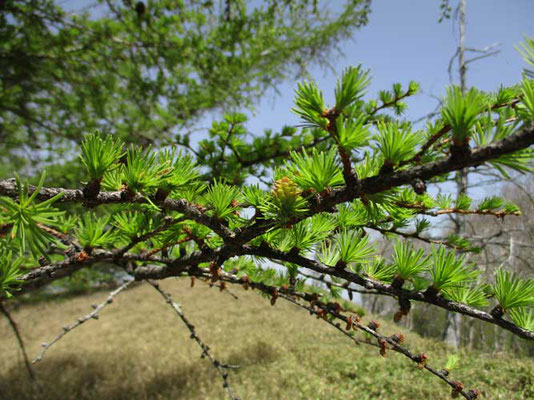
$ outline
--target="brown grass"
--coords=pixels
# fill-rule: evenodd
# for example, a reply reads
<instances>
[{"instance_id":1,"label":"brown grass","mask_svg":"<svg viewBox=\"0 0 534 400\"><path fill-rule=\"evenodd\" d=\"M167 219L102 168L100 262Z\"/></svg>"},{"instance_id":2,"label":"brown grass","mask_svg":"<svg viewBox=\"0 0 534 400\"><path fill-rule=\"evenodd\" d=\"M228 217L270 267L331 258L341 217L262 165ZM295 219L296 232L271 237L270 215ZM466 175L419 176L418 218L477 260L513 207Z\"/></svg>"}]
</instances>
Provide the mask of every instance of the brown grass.
<instances>
[{"instance_id":1,"label":"brown grass","mask_svg":"<svg viewBox=\"0 0 534 400\"><path fill-rule=\"evenodd\" d=\"M390 354L385 358L379 357L377 349L369 346L357 346L331 327L281 299L273 307L256 293L234 288L239 300L199 283L191 290L188 281L168 280L161 284L183 307L185 313L195 325L200 336L211 347L213 354L223 362L241 365L241 369L230 371L230 384L242 399L448 399L450 395L447 386L425 372L421 371L400 355ZM200 350L178 318L155 290L147 285L140 285L118 295L114 303L102 310L99 321L90 320L49 349L43 360L35 366L39 385L30 385L15 341L6 321L0 319L0 394L5 400L32 399L76 400L95 399L125 400L150 399L226 399L221 379L207 359L200 359ZM534 399L534 364L531 359L517 359L504 355L462 354L461 366L452 375L468 387L477 386L487 399ZM101 292L66 300L21 306L13 315L19 324L30 355L35 356L40 350L40 343L50 340L60 331L62 326L91 311L90 304L103 301L108 293ZM429 357L429 363L443 367L448 354L443 344L407 333L407 346L415 351L424 350ZM400 330L387 323L382 330L389 334Z\"/></svg>"}]
</instances>

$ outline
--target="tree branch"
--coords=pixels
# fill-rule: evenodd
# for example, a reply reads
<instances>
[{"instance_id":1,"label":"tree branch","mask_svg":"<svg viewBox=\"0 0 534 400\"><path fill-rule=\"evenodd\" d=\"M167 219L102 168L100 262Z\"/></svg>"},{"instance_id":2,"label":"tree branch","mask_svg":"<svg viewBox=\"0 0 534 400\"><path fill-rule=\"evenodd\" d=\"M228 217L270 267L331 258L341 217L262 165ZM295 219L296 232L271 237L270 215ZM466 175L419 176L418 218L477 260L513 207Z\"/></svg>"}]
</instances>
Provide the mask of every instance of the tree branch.
<instances>
[{"instance_id":1,"label":"tree branch","mask_svg":"<svg viewBox=\"0 0 534 400\"><path fill-rule=\"evenodd\" d=\"M91 319L99 319L99 313L104 307L113 302L114 297L127 288L134 280L130 280L120 286L115 290L111 292L104 302L98 305L93 305L94 310L90 313L83 317L78 318L76 322L71 325L64 326L62 332L59 334L49 342L42 343L42 350L38 355L33 361L34 364L42 360L44 356L46 351L54 344L64 337L68 333L73 330L87 321Z\"/></svg>"},{"instance_id":2,"label":"tree branch","mask_svg":"<svg viewBox=\"0 0 534 400\"><path fill-rule=\"evenodd\" d=\"M228 365L220 363L216 358L214 358L210 351L210 347L203 342L198 335L193 324L187 319L180 306L172 300L172 297L160 287L159 283L151 280L147 280L148 283L153 286L173 309L191 333L191 338L195 340L202 350L202 355L208 357L211 362L223 379L223 386L232 400L239 400L239 397L235 396L228 382L228 374L227 369L232 368L239 368L238 366Z\"/></svg>"},{"instance_id":3,"label":"tree branch","mask_svg":"<svg viewBox=\"0 0 534 400\"><path fill-rule=\"evenodd\" d=\"M23 356L24 362L30 378L33 382L35 379L35 374L31 365L25 349L25 346L16 323L9 312L4 306L2 302L0 302L0 312L7 318L12 329L15 335Z\"/></svg>"}]
</instances>

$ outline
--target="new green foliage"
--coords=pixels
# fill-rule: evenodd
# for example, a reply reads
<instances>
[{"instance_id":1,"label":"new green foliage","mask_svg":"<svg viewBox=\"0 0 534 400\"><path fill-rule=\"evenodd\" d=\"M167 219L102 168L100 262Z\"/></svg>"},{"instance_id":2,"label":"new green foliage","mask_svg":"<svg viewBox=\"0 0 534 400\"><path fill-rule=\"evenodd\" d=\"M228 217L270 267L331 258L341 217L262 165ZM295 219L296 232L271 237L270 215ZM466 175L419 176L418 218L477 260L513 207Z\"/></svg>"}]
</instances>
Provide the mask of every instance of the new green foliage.
<instances>
[{"instance_id":1,"label":"new green foliage","mask_svg":"<svg viewBox=\"0 0 534 400\"><path fill-rule=\"evenodd\" d=\"M86 135L81 145L81 160L90 176L91 180L101 179L105 173L109 171L113 165L118 166L117 162L123 154L123 143L119 140L115 139L110 135L103 136L100 132L96 131L96 132Z\"/></svg>"},{"instance_id":2,"label":"new green foliage","mask_svg":"<svg viewBox=\"0 0 534 400\"><path fill-rule=\"evenodd\" d=\"M165 160L161 164L157 162L157 153L153 151L150 146L145 150L141 147L132 145L128 150L126 154L126 162L124 169L123 177L128 189L132 193L142 193L142 194L154 192L156 188L162 184L171 175L172 167L170 160Z\"/></svg>"},{"instance_id":3,"label":"new green foliage","mask_svg":"<svg viewBox=\"0 0 534 400\"><path fill-rule=\"evenodd\" d=\"M444 106L442 110L442 119L451 127L453 139L455 143L461 145L467 142L472 135L471 128L473 127L478 116L483 110L486 105L483 99L477 89L471 88L464 96L458 86L447 87L447 95L444 101Z\"/></svg>"},{"instance_id":4,"label":"new green foliage","mask_svg":"<svg viewBox=\"0 0 534 400\"><path fill-rule=\"evenodd\" d=\"M529 172L531 166L532 116L529 111L530 85L486 95L474 90L462 95L457 88L450 88L440 116L419 131L399 116L407 105L402 101L418 90L413 82L405 89L399 84L379 93L379 97L369 101L362 97L369 82L369 73L360 67L346 69L334 90L335 107L328 107L316 83L303 83L298 86L294 110L305 122L304 126L284 128L260 136L245 129L246 117L240 112L230 113L211 125L208 139L192 143L182 135L175 146L147 139L152 145L132 146L124 153L121 141L95 133L86 136L81 146L81 160L91 180L80 189L42 188L44 176L32 195L27 184L0 181L0 249L0 286L5 297L17 287L22 273L18 261L37 275L49 270L41 256L53 256L54 263L107 262L127 267L127 273L139 280L186 275L219 283L222 290L231 283L256 288L275 303L278 296L309 304L312 312L335 323L336 313L348 312L339 305L344 288L393 296L399 303L401 316L419 301L451 311L458 311L527 337L517 326L531 327L534 283L500 271L490 291L474 265L477 254L458 254L478 251L476 240L441 230L445 214L477 214L475 218L518 215L518 207L494 195L476 202L466 194L452 196L444 185L436 196L434 190L459 170L475 166L481 171L493 170ZM67 218L51 204L58 200L57 192L65 192ZM500 305L489 313L472 308L488 306L492 294ZM326 288L306 285L314 273ZM396 242L391 255L386 242L394 237L405 240ZM57 251L61 240L70 246L68 252ZM431 252L413 245L418 242L433 246ZM172 131L172 124L158 126L164 131ZM502 321L504 310L514 323ZM33 284L31 273L22 278ZM447 134L452 129L453 147ZM38 198L50 198L39 204Z\"/></svg>"},{"instance_id":5,"label":"new green foliage","mask_svg":"<svg viewBox=\"0 0 534 400\"><path fill-rule=\"evenodd\" d=\"M350 264L351 269L357 271L361 268L361 264L368 262L375 251L369 240L369 236L363 236L361 232L353 231L343 230L337 238L337 243L339 254L339 260L346 264Z\"/></svg>"},{"instance_id":6,"label":"new green foliage","mask_svg":"<svg viewBox=\"0 0 534 400\"><path fill-rule=\"evenodd\" d=\"M530 38L525 36L524 41L521 45L516 48L526 62L532 67L534 67L534 38ZM527 77L534 79L534 69L525 69L524 72Z\"/></svg>"},{"instance_id":7,"label":"new green foliage","mask_svg":"<svg viewBox=\"0 0 534 400\"><path fill-rule=\"evenodd\" d=\"M237 201L239 194L239 190L235 187L217 181L210 187L209 187L205 197L208 204L213 210L213 215L218 218L222 219L227 218L236 212L237 208Z\"/></svg>"},{"instance_id":8,"label":"new green foliage","mask_svg":"<svg viewBox=\"0 0 534 400\"><path fill-rule=\"evenodd\" d=\"M322 93L314 82L304 82L298 84L298 89L296 90L295 107L291 110L294 112L310 125L314 125L325 128L328 122L328 120L322 116L325 107Z\"/></svg>"},{"instance_id":9,"label":"new green foliage","mask_svg":"<svg viewBox=\"0 0 534 400\"><path fill-rule=\"evenodd\" d=\"M394 254L392 259L396 275L403 280L409 279L419 275L427 269L428 265L429 256L426 256L423 249L414 249L414 247L407 242L402 242L398 241L394 248Z\"/></svg>"},{"instance_id":10,"label":"new green foliage","mask_svg":"<svg viewBox=\"0 0 534 400\"><path fill-rule=\"evenodd\" d=\"M303 190L307 190L312 189L316 192L321 192L325 189L343 185L344 182L342 172L339 166L339 162L336 155L336 149L333 148L326 152L321 152L314 148L309 155L307 151L303 151L302 153L292 152L291 156L293 163L286 163L288 169L292 174L292 179Z\"/></svg>"},{"instance_id":11,"label":"new green foliage","mask_svg":"<svg viewBox=\"0 0 534 400\"><path fill-rule=\"evenodd\" d=\"M175 190L185 189L195 183L198 179L200 175L195 161L191 155L180 151L176 151L175 146L171 149L166 149L159 152L159 163L162 165L168 165L170 169L169 173L165 173L165 181L159 187L167 193L169 193Z\"/></svg>"},{"instance_id":12,"label":"new green foliage","mask_svg":"<svg viewBox=\"0 0 534 400\"><path fill-rule=\"evenodd\" d=\"M0 120L10 122L3 124L5 151L1 156L0 175L7 178L15 166L30 165L28 157L20 150L31 148L33 163L47 160L48 154L71 147L84 133L98 128L130 143L141 144L190 143L190 135L179 132L211 111L226 107L255 108L259 97L283 81L304 75L311 65L325 65L328 59L338 53L337 41L356 36L359 27L365 25L370 9L368 0L327 1L328 13L321 12L309 1L274 2L270 0L229 2L225 4L213 1L108 1L92 4L46 0L9 1L1 8L0 41L3 45L1 64ZM83 178L79 168L68 177L71 185ZM141 17L135 10L137 3L145 5ZM69 150L65 156L74 156Z\"/></svg>"},{"instance_id":13,"label":"new green foliage","mask_svg":"<svg viewBox=\"0 0 534 400\"><path fill-rule=\"evenodd\" d=\"M388 262L383 258L377 255L372 262L366 263L363 266L361 272L371 278L379 281L390 282L392 281L396 273L396 266Z\"/></svg>"},{"instance_id":14,"label":"new green foliage","mask_svg":"<svg viewBox=\"0 0 534 400\"><path fill-rule=\"evenodd\" d=\"M455 252L446 250L444 246L434 247L432 253L432 261L429 273L432 279L432 287L437 290L441 290L453 288L472 282L477 278L480 272L471 265L466 264L466 259L465 255L458 257L456 256Z\"/></svg>"},{"instance_id":15,"label":"new green foliage","mask_svg":"<svg viewBox=\"0 0 534 400\"><path fill-rule=\"evenodd\" d=\"M98 217L92 213L86 213L80 219L75 230L75 233L81 245L82 246L89 249L96 247L109 247L113 242L114 234L109 225L110 216Z\"/></svg>"},{"instance_id":16,"label":"new green foliage","mask_svg":"<svg viewBox=\"0 0 534 400\"><path fill-rule=\"evenodd\" d=\"M534 308L512 308L509 312L511 318L514 323L523 328L530 331L534 331Z\"/></svg>"},{"instance_id":17,"label":"new green foliage","mask_svg":"<svg viewBox=\"0 0 534 400\"><path fill-rule=\"evenodd\" d=\"M370 133L366 124L367 120L364 114L360 114L359 116L352 118L346 118L340 117L336 120L337 136L337 141L341 147L347 150L351 150L367 145Z\"/></svg>"},{"instance_id":18,"label":"new green foliage","mask_svg":"<svg viewBox=\"0 0 534 400\"><path fill-rule=\"evenodd\" d=\"M365 89L369 86L370 82L369 71L367 70L364 71L361 65L354 67L350 67L343 71L341 79L337 83L335 91L335 97L336 105L335 103L336 112L341 113L350 105L354 102L361 99L365 93Z\"/></svg>"},{"instance_id":19,"label":"new green foliage","mask_svg":"<svg viewBox=\"0 0 534 400\"><path fill-rule=\"evenodd\" d=\"M493 286L493 290L496 298L501 308L505 311L512 308L523 307L534 307L534 279L522 279L511 272L501 268L497 271L495 283Z\"/></svg>"},{"instance_id":20,"label":"new green foliage","mask_svg":"<svg viewBox=\"0 0 534 400\"><path fill-rule=\"evenodd\" d=\"M8 197L0 197L0 216L2 223L6 226L11 226L10 237L17 240L20 245L20 253L24 254L27 245L36 258L40 256L47 256L45 251L51 242L57 242L55 237L42 228L45 226L55 225L58 218L65 213L51 206L52 204L61 198L63 194L60 193L42 202L37 202L37 196L43 186L46 175L43 171L39 182L30 195L28 181L23 183L16 173L15 178L18 195L17 202ZM6 212L2 212L2 206Z\"/></svg>"},{"instance_id":21,"label":"new green foliage","mask_svg":"<svg viewBox=\"0 0 534 400\"><path fill-rule=\"evenodd\" d=\"M445 297L457 302L467 304L471 306L478 307L484 307L489 304L487 291L484 286L462 285L461 286L451 287L443 291Z\"/></svg>"},{"instance_id":22,"label":"new green foliage","mask_svg":"<svg viewBox=\"0 0 534 400\"><path fill-rule=\"evenodd\" d=\"M401 126L395 123L387 123L381 122L378 126L379 133L376 139L377 143L377 147L384 159L386 163L393 166L404 160L408 159L417 152L417 146L421 143L422 138L419 132L412 131L410 126Z\"/></svg>"},{"instance_id":23,"label":"new green foliage","mask_svg":"<svg viewBox=\"0 0 534 400\"><path fill-rule=\"evenodd\" d=\"M7 298L12 297L11 291L16 290L20 283L17 279L23 275L23 273L19 267L22 261L22 257L15 257L11 251L4 248L0 248L0 288Z\"/></svg>"},{"instance_id":24,"label":"new green foliage","mask_svg":"<svg viewBox=\"0 0 534 400\"><path fill-rule=\"evenodd\" d=\"M524 113L528 117L534 117L534 79L523 79L521 86L521 91L522 97L521 102L522 108L520 108L520 112Z\"/></svg>"}]
</instances>

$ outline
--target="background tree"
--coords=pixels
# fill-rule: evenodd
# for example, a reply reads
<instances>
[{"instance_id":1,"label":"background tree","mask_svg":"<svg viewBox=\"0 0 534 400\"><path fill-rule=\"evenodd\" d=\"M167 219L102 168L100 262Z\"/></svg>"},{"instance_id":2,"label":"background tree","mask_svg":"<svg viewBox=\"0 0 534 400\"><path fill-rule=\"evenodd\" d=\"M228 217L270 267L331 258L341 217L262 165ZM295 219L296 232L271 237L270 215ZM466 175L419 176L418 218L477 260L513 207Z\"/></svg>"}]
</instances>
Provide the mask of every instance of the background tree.
<instances>
[{"instance_id":1,"label":"background tree","mask_svg":"<svg viewBox=\"0 0 534 400\"><path fill-rule=\"evenodd\" d=\"M80 10L66 11L51 0L34 1L4 1L0 6L0 68L1 85L0 104L0 139L6 150L1 155L0 176L5 177L27 164L28 159L47 164L56 162L58 153L62 155L62 164L70 162L73 156L71 150L85 132L98 128L114 133L127 142L161 145L169 143L190 147L190 138L186 131L208 111L252 108L255 100L269 89L273 89L283 80L304 74L308 66L317 63L327 67L338 49L337 42L352 36L355 30L367 22L369 0L348 0L333 10L331 2L266 0L252 3L241 0L214 1L180 0L142 2L109 0L92 3ZM57 183L79 181L74 170L66 175L64 170L52 176Z\"/></svg>"}]
</instances>

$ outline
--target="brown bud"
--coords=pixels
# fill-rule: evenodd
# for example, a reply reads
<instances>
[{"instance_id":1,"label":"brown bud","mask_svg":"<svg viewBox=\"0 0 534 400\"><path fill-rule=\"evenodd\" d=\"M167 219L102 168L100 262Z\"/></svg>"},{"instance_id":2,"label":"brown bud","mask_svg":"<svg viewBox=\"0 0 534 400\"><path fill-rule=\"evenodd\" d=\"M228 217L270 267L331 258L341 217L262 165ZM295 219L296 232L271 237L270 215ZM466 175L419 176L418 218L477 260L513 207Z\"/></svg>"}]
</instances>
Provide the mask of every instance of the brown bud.
<instances>
[{"instance_id":1,"label":"brown bud","mask_svg":"<svg viewBox=\"0 0 534 400\"><path fill-rule=\"evenodd\" d=\"M401 309L400 309L395 313L393 318L394 322L398 322L402 319L403 313Z\"/></svg>"},{"instance_id":2,"label":"brown bud","mask_svg":"<svg viewBox=\"0 0 534 400\"><path fill-rule=\"evenodd\" d=\"M470 399L473 400L479 399L480 395L480 392L476 389L472 389L468 391L468 396L470 396Z\"/></svg>"},{"instance_id":3,"label":"brown bud","mask_svg":"<svg viewBox=\"0 0 534 400\"><path fill-rule=\"evenodd\" d=\"M458 398L460 393L462 392L464 387L462 383L458 381L454 381L453 383L452 381L453 387L451 394L452 398Z\"/></svg>"},{"instance_id":4,"label":"brown bud","mask_svg":"<svg viewBox=\"0 0 534 400\"><path fill-rule=\"evenodd\" d=\"M226 282L222 281L221 280L220 287L220 291L222 291L226 289Z\"/></svg>"},{"instance_id":5,"label":"brown bud","mask_svg":"<svg viewBox=\"0 0 534 400\"><path fill-rule=\"evenodd\" d=\"M404 335L401 333L399 332L394 334L389 338L398 344L402 344L404 341Z\"/></svg>"},{"instance_id":6,"label":"brown bud","mask_svg":"<svg viewBox=\"0 0 534 400\"><path fill-rule=\"evenodd\" d=\"M380 326L380 323L377 321L372 321L368 323L368 328L374 331L377 331Z\"/></svg>"},{"instance_id":7,"label":"brown bud","mask_svg":"<svg viewBox=\"0 0 534 400\"><path fill-rule=\"evenodd\" d=\"M342 310L342 308L340 304L336 302L333 302L328 304L328 308L332 310L334 313L339 314Z\"/></svg>"},{"instance_id":8,"label":"brown bud","mask_svg":"<svg viewBox=\"0 0 534 400\"><path fill-rule=\"evenodd\" d=\"M313 293L312 296L312 300L310 301L310 305L313 307L316 303L318 301L318 297L319 298L317 293Z\"/></svg>"},{"instance_id":9,"label":"brown bud","mask_svg":"<svg viewBox=\"0 0 534 400\"><path fill-rule=\"evenodd\" d=\"M190 287L194 287L195 282L195 278L193 275L191 278L191 282Z\"/></svg>"},{"instance_id":10,"label":"brown bud","mask_svg":"<svg viewBox=\"0 0 534 400\"><path fill-rule=\"evenodd\" d=\"M384 358L386 355L386 351L388 347L387 341L385 339L381 338L377 340L380 347L380 353Z\"/></svg>"},{"instance_id":11,"label":"brown bud","mask_svg":"<svg viewBox=\"0 0 534 400\"><path fill-rule=\"evenodd\" d=\"M425 182L420 179L415 179L411 184L415 193L419 195L421 195L425 193L427 189Z\"/></svg>"},{"instance_id":12,"label":"brown bud","mask_svg":"<svg viewBox=\"0 0 534 400\"><path fill-rule=\"evenodd\" d=\"M244 289L247 290L249 289L250 279L249 277L245 275L241 279L243 286Z\"/></svg>"},{"instance_id":13,"label":"brown bud","mask_svg":"<svg viewBox=\"0 0 534 400\"><path fill-rule=\"evenodd\" d=\"M347 324L345 329L348 331L350 331L353 327L353 323L354 323L352 315L350 315L347 320Z\"/></svg>"},{"instance_id":14,"label":"brown bud","mask_svg":"<svg viewBox=\"0 0 534 400\"><path fill-rule=\"evenodd\" d=\"M274 306L278 297L278 290L277 288L273 288L272 293L271 301L271 305Z\"/></svg>"},{"instance_id":15,"label":"brown bud","mask_svg":"<svg viewBox=\"0 0 534 400\"><path fill-rule=\"evenodd\" d=\"M82 251L76 254L76 261L79 262L83 262L89 259L89 255L84 251Z\"/></svg>"},{"instance_id":16,"label":"brown bud","mask_svg":"<svg viewBox=\"0 0 534 400\"><path fill-rule=\"evenodd\" d=\"M415 357L415 360L418 364L418 368L423 369L426 364L426 362L428 357L422 352L420 354Z\"/></svg>"},{"instance_id":17,"label":"brown bud","mask_svg":"<svg viewBox=\"0 0 534 400\"><path fill-rule=\"evenodd\" d=\"M219 265L214 261L210 263L210 272L212 276L212 282L216 282L221 276L222 275L222 271Z\"/></svg>"}]
</instances>

